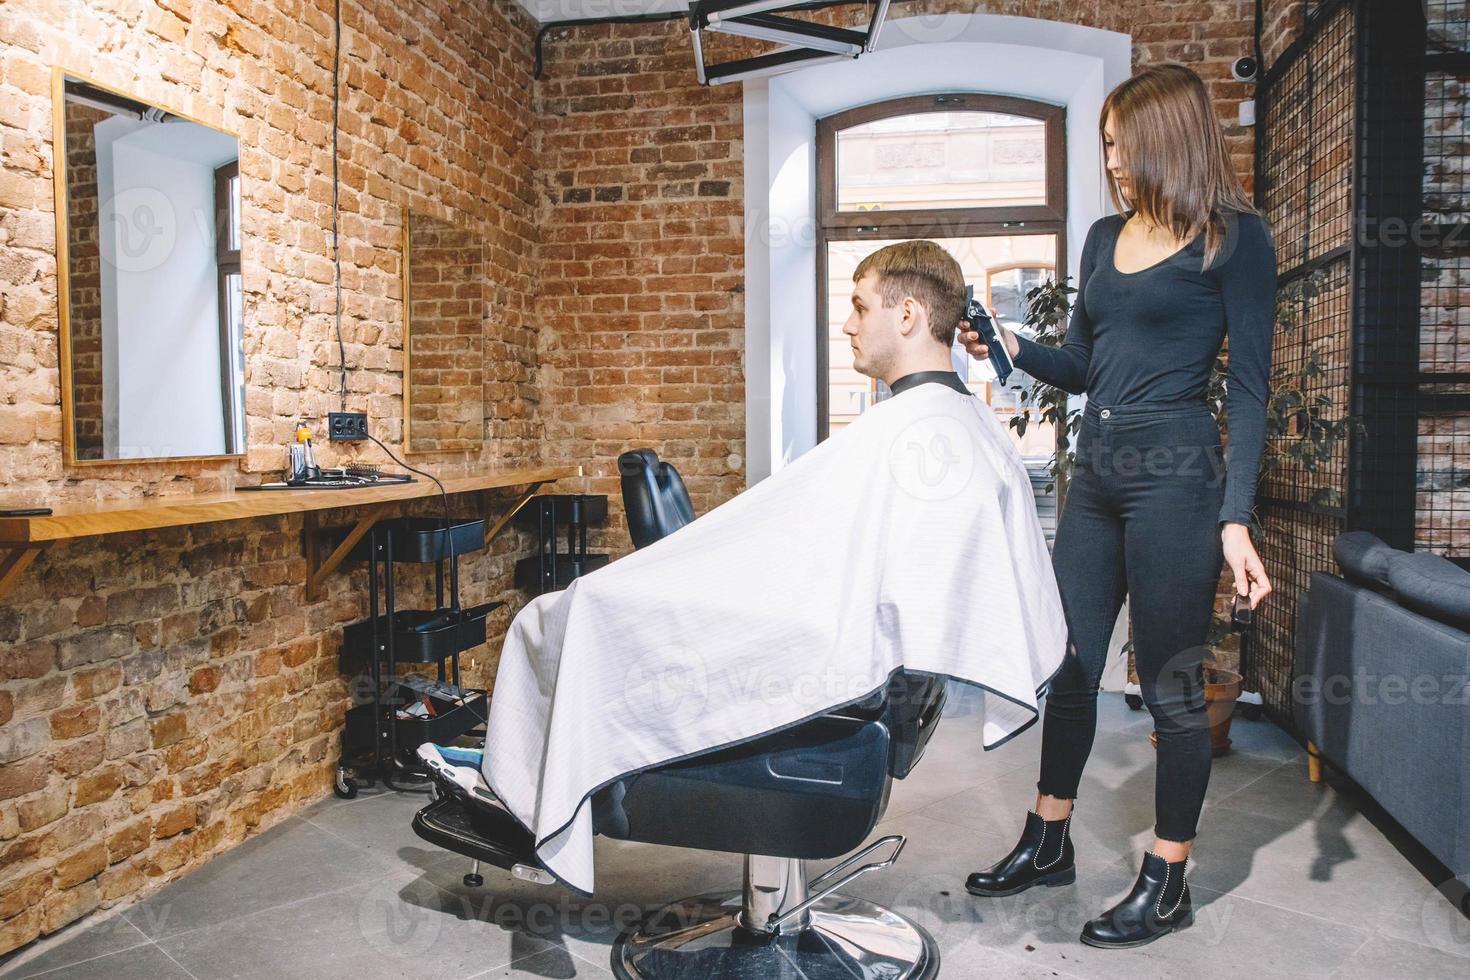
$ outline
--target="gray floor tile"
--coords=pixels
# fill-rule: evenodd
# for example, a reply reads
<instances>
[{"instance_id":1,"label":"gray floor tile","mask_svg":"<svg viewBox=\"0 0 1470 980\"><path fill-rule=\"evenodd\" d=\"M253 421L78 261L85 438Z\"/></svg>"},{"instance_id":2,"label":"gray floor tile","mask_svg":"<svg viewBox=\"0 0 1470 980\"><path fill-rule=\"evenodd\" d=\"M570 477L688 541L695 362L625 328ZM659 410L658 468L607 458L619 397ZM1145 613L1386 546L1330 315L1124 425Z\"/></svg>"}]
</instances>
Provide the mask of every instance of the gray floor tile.
<instances>
[{"instance_id":1,"label":"gray floor tile","mask_svg":"<svg viewBox=\"0 0 1470 980\"><path fill-rule=\"evenodd\" d=\"M281 980L318 980L322 978L433 977L437 980L459 980L552 948L551 944L520 929L515 925L478 920L459 898L445 894L429 881L409 875L392 875L373 881L270 910L243 919L159 940L159 945L199 980L253 980L264 976Z\"/></svg>"},{"instance_id":2,"label":"gray floor tile","mask_svg":"<svg viewBox=\"0 0 1470 980\"><path fill-rule=\"evenodd\" d=\"M1135 980L1142 978L1214 977L1271 978L1330 976L1368 937L1370 932L1231 896L1216 895L1195 888L1196 919L1192 926L1135 951L1098 950L1081 944L1077 937L1086 921L1123 898L1137 877L1137 860L1128 859L1103 872L1080 877L1075 887L1051 890L1058 894L1041 898L1013 913L1014 920L1027 924L1002 951L1034 947L1027 960L1084 977Z\"/></svg>"},{"instance_id":3,"label":"gray floor tile","mask_svg":"<svg viewBox=\"0 0 1470 980\"><path fill-rule=\"evenodd\" d=\"M606 964L614 938L622 931L665 904L691 896L715 892L739 893L743 863L742 856L681 848L665 848L597 838L595 855L597 890L590 898L577 897L556 886L542 886L516 879L495 868L485 869L483 888L466 888L461 880L467 864L434 867L423 875L459 903L463 914L496 925L513 925L534 937L556 944L594 965Z\"/></svg>"},{"instance_id":4,"label":"gray floor tile","mask_svg":"<svg viewBox=\"0 0 1470 980\"><path fill-rule=\"evenodd\" d=\"M1335 811L1341 819L1348 819L1358 811L1356 805L1337 788L1335 777L1319 783L1309 782L1304 762L1300 765L1287 763L1217 802L1220 807L1242 813L1266 816L1295 823L1313 819L1330 819L1329 814Z\"/></svg>"},{"instance_id":5,"label":"gray floor tile","mask_svg":"<svg viewBox=\"0 0 1470 980\"><path fill-rule=\"evenodd\" d=\"M499 978L519 978L549 980L565 980L569 978L584 978L588 980L600 980L614 976L605 966L588 962L570 953L565 948L557 948L530 955L506 966L475 976L473 980L495 980Z\"/></svg>"},{"instance_id":6,"label":"gray floor tile","mask_svg":"<svg viewBox=\"0 0 1470 980\"><path fill-rule=\"evenodd\" d=\"M1355 843L1329 824L1310 821L1296 824L1258 815L1247 821L1228 811L1215 810L1204 813L1190 881L1200 886L1373 931L1382 925L1385 915L1423 893L1427 886L1422 875L1380 835L1364 835Z\"/></svg>"},{"instance_id":7,"label":"gray floor tile","mask_svg":"<svg viewBox=\"0 0 1470 980\"><path fill-rule=\"evenodd\" d=\"M233 920L289 901L296 901L356 883L370 882L383 874L383 869L366 851L295 817L267 830L166 887L124 913L133 924L154 939Z\"/></svg>"},{"instance_id":8,"label":"gray floor tile","mask_svg":"<svg viewBox=\"0 0 1470 980\"><path fill-rule=\"evenodd\" d=\"M915 813L884 818L864 843L870 844L885 836L899 834L906 838L899 858L891 867L864 875L845 888L844 893L894 907L907 914L914 913L921 919L930 905L943 907L944 891L962 894L965 877L984 863L989 856L1003 854L1014 842L993 834L964 829ZM810 862L811 874L837 862ZM872 854L871 859L883 859L891 853L890 846Z\"/></svg>"},{"instance_id":9,"label":"gray floor tile","mask_svg":"<svg viewBox=\"0 0 1470 980\"><path fill-rule=\"evenodd\" d=\"M1024 826L1025 815L1035 801L1035 774L1028 771L1009 775L958 794L918 811L915 815L964 831L956 843L953 830L941 832L943 840L952 845L951 859L964 863L966 873L994 864L1014 846ZM1146 830L1152 823L1144 808L1128 804L1097 806L1079 806L1070 829L1080 869L1106 867L1149 842Z\"/></svg>"},{"instance_id":10,"label":"gray floor tile","mask_svg":"<svg viewBox=\"0 0 1470 980\"><path fill-rule=\"evenodd\" d=\"M1032 961L1029 954L1018 948L1014 953L992 948L977 948L961 956L941 949L941 976L946 980L1052 980L1079 980L1079 975L1061 970L1054 966Z\"/></svg>"},{"instance_id":11,"label":"gray floor tile","mask_svg":"<svg viewBox=\"0 0 1470 980\"><path fill-rule=\"evenodd\" d=\"M452 858L451 854L426 842L413 832L412 823L414 814L429 803L427 795L388 793L373 798L350 801L352 805L341 805L309 809L301 814L301 818L315 827L334 835L351 846L363 849L380 862L387 871L418 873Z\"/></svg>"},{"instance_id":12,"label":"gray floor tile","mask_svg":"<svg viewBox=\"0 0 1470 980\"><path fill-rule=\"evenodd\" d=\"M978 716L952 705L915 775L895 785L887 813L871 837L900 832L909 839L896 866L860 878L846 890L912 916L940 941L945 980L987 977L1074 978L1278 977L1465 976L1470 957L1470 923L1456 915L1452 901L1429 885L1376 827L1358 811L1354 794L1307 782L1299 755L1264 722L1238 722L1235 753L1216 761L1191 877L1199 913L1194 927L1142 949L1122 953L1087 949L1077 938L1083 923L1126 893L1152 835L1154 771L1149 715L1129 712L1117 695L1103 695L1096 746L1073 822L1080 872L1077 884L982 900L963 892L964 875L1001 857L1013 844L1035 795L1039 725L992 754L978 750ZM739 891L741 856L597 839L597 894L585 900L487 868L482 889L462 885L469 860L433 848L413 835L408 823L423 797L376 794L348 802L327 800L214 861L127 912L111 933L90 927L34 956L58 977L235 978L400 978L607 977L611 945L619 931L662 904L696 894ZM160 940L114 953L118 943L142 940L134 925Z\"/></svg>"},{"instance_id":13,"label":"gray floor tile","mask_svg":"<svg viewBox=\"0 0 1470 980\"><path fill-rule=\"evenodd\" d=\"M142 980L191 980L190 973L156 945L149 943L66 966L41 975L48 980Z\"/></svg>"},{"instance_id":14,"label":"gray floor tile","mask_svg":"<svg viewBox=\"0 0 1470 980\"><path fill-rule=\"evenodd\" d=\"M100 922L83 921L52 936L7 961L0 960L0 977L14 980L149 943L148 937L119 914Z\"/></svg>"},{"instance_id":15,"label":"gray floor tile","mask_svg":"<svg viewBox=\"0 0 1470 980\"><path fill-rule=\"evenodd\" d=\"M1153 777L1151 768L1142 774L1144 783L1130 778L1096 777L1090 772L1083 776L1071 829L1080 867L1107 865L1152 843L1153 809ZM992 860L997 860L1017 841L1036 796L1036 772L1032 766L990 780L918 811L920 815L1006 839L1006 844Z\"/></svg>"},{"instance_id":16,"label":"gray floor tile","mask_svg":"<svg viewBox=\"0 0 1470 980\"><path fill-rule=\"evenodd\" d=\"M1429 947L1464 960L1463 974L1470 974L1470 916L1461 909L1470 909L1469 886L1463 882L1451 880L1436 887L1427 882L1421 882L1418 892L1404 902L1381 917L1379 932L1383 936Z\"/></svg>"},{"instance_id":17,"label":"gray floor tile","mask_svg":"<svg viewBox=\"0 0 1470 980\"><path fill-rule=\"evenodd\" d=\"M1263 717L1253 721L1237 714L1232 723L1230 733L1233 753L1284 762L1299 761L1304 774L1306 763L1305 751L1294 739L1278 726Z\"/></svg>"},{"instance_id":18,"label":"gray floor tile","mask_svg":"<svg viewBox=\"0 0 1470 980\"><path fill-rule=\"evenodd\" d=\"M1152 717L1146 709L1134 710L1128 707L1122 694L1114 692L1101 692L1098 698L1098 731L1119 733L1141 729L1145 734L1152 729Z\"/></svg>"},{"instance_id":19,"label":"gray floor tile","mask_svg":"<svg viewBox=\"0 0 1470 980\"><path fill-rule=\"evenodd\" d=\"M1235 794L1257 780L1291 764L1267 757L1241 754L1233 752L1212 761L1211 773L1204 806L1208 807Z\"/></svg>"},{"instance_id":20,"label":"gray floor tile","mask_svg":"<svg viewBox=\"0 0 1470 980\"><path fill-rule=\"evenodd\" d=\"M1385 977L1412 977L1416 980L1459 980L1467 975L1470 966L1465 959L1436 949L1379 935L1372 937L1332 974L1333 980L1380 980Z\"/></svg>"}]
</instances>

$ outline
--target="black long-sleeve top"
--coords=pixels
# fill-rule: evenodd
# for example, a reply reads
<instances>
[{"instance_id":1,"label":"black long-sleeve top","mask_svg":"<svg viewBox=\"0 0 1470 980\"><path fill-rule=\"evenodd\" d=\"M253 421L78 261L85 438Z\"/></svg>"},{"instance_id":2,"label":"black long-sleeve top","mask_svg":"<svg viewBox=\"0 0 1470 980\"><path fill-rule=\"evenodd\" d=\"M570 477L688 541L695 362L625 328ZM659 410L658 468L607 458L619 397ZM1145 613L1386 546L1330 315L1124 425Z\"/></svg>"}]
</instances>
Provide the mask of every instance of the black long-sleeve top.
<instances>
[{"instance_id":1,"label":"black long-sleeve top","mask_svg":"<svg viewBox=\"0 0 1470 980\"><path fill-rule=\"evenodd\" d=\"M1166 260L1134 273L1118 272L1113 253L1126 216L1110 215L1092 224L1083 247L1078 284L1066 338L1060 348L1045 347L1018 335L1020 350L1015 365L1038 379L1074 394L1085 393L1103 407L1204 398L1213 362L1228 335L1229 347L1226 388L1226 412L1229 430L1224 501L1219 520L1249 524L1264 443L1265 414L1276 303L1276 256L1269 232L1258 215L1231 212L1220 248L1209 269L1203 269L1204 232Z\"/></svg>"}]
</instances>

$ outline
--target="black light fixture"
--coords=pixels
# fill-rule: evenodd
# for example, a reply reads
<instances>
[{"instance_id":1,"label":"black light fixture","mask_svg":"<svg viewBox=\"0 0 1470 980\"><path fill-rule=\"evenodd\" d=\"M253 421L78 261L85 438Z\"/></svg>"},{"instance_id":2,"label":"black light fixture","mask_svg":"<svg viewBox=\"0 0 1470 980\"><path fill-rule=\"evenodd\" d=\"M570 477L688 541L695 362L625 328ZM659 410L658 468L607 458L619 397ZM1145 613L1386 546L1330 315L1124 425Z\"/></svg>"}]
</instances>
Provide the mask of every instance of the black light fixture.
<instances>
[{"instance_id":1,"label":"black light fixture","mask_svg":"<svg viewBox=\"0 0 1470 980\"><path fill-rule=\"evenodd\" d=\"M694 0L690 7L689 16L698 79L701 84L710 85L777 74L816 64L853 59L874 49L890 0L880 0L873 6L873 14L865 31L823 25L780 15L775 11L812 7L792 0ZM784 46L764 54L708 66L704 59L702 33L706 30L774 42Z\"/></svg>"}]
</instances>

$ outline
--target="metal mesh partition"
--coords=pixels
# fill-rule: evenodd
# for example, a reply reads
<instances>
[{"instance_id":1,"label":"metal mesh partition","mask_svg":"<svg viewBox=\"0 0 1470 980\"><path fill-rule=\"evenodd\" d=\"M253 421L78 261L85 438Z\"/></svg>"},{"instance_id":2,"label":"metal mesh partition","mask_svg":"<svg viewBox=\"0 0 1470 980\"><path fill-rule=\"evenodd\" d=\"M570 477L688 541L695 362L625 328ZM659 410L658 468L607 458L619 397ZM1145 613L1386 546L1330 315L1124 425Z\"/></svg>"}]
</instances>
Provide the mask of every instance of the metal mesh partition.
<instances>
[{"instance_id":1,"label":"metal mesh partition","mask_svg":"<svg viewBox=\"0 0 1470 980\"><path fill-rule=\"evenodd\" d=\"M1296 387L1307 400L1323 399L1331 404L1322 413L1324 419L1337 421L1348 413L1350 377L1350 326L1352 286L1349 256L1344 253L1323 263L1314 270L1288 282L1283 293L1301 285L1302 297L1283 301L1273 353L1273 387L1278 391L1287 386ZM1296 437L1293 430L1271 438L1267 454L1274 461L1265 471L1259 493L1264 500L1279 507L1318 509L1339 518L1347 489L1347 445L1339 441L1330 455L1309 467L1286 457L1287 444Z\"/></svg>"},{"instance_id":2,"label":"metal mesh partition","mask_svg":"<svg viewBox=\"0 0 1470 980\"><path fill-rule=\"evenodd\" d=\"M1259 546L1277 589L1247 641L1247 675L1277 720L1291 724L1290 681L1297 604L1313 570L1333 570L1331 543L1344 528L1367 528L1398 547L1437 551L1470 566L1470 222L1470 4L1463 0L1429 0L1409 7L1397 0L1330 0L1311 9L1303 35L1269 68L1261 86L1257 168L1258 201L1276 232L1282 303L1274 352L1273 393L1294 381L1305 396L1330 399L1329 420L1349 410L1356 422L1346 453L1339 448L1314 468L1286 462L1266 472L1258 499L1263 532ZM1293 440L1291 431L1273 437L1271 456L1278 459Z\"/></svg>"},{"instance_id":3,"label":"metal mesh partition","mask_svg":"<svg viewBox=\"0 0 1470 980\"><path fill-rule=\"evenodd\" d=\"M1257 180L1259 203L1275 237L1282 304L1273 351L1273 390L1290 383L1309 397L1327 396L1339 418L1349 405L1351 370L1353 175L1355 124L1355 9L1352 3L1333 3L1319 9L1302 37L1277 60L1258 94L1262 107L1258 139ZM1270 715L1289 726L1292 650L1298 599L1313 571L1331 568L1331 545L1344 526L1342 500L1346 486L1346 454L1340 449L1313 469L1287 461L1268 468L1257 499L1262 532L1258 543L1276 592L1259 610L1246 650L1247 685L1260 692ZM1292 432L1274 438L1267 455L1279 461Z\"/></svg>"},{"instance_id":4,"label":"metal mesh partition","mask_svg":"<svg viewBox=\"0 0 1470 980\"><path fill-rule=\"evenodd\" d=\"M1258 543L1260 555L1267 566L1274 589L1273 595L1258 608L1255 624L1250 635L1253 655L1249 685L1260 693L1270 717L1291 728L1294 724L1291 717L1292 651L1295 635L1300 595L1307 589L1312 572L1333 569L1332 544L1342 529L1342 519L1333 516L1279 509L1266 516L1266 532Z\"/></svg>"},{"instance_id":5,"label":"metal mesh partition","mask_svg":"<svg viewBox=\"0 0 1470 980\"><path fill-rule=\"evenodd\" d=\"M1426 4L1427 24L1424 86L1422 220L1424 230L1420 272L1419 395L1414 540L1416 549L1433 550L1464 562L1470 561L1470 227L1465 220L1470 199L1470 4L1462 0L1431 0Z\"/></svg>"}]
</instances>

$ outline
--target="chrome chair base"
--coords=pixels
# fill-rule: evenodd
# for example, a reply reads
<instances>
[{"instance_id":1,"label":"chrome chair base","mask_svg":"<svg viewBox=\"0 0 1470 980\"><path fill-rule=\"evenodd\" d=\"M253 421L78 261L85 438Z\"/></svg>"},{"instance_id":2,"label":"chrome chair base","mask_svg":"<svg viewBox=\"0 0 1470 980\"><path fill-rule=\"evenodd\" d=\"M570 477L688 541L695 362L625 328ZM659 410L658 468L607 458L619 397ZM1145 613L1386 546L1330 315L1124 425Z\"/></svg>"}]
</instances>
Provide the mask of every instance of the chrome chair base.
<instances>
[{"instance_id":1,"label":"chrome chair base","mask_svg":"<svg viewBox=\"0 0 1470 980\"><path fill-rule=\"evenodd\" d=\"M612 948L611 967L620 980L913 980L931 980L938 975L940 958L936 942L923 928L898 913L865 900L830 893L809 909L809 924L804 928L789 928L774 934L741 926L742 896L726 894L691 898L663 907L617 939Z\"/></svg>"}]
</instances>

